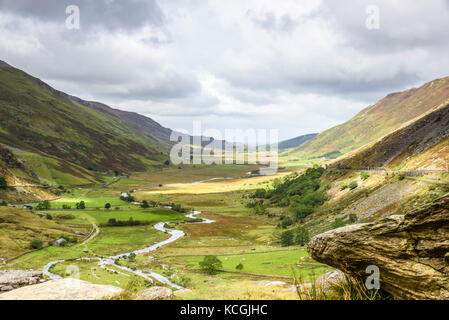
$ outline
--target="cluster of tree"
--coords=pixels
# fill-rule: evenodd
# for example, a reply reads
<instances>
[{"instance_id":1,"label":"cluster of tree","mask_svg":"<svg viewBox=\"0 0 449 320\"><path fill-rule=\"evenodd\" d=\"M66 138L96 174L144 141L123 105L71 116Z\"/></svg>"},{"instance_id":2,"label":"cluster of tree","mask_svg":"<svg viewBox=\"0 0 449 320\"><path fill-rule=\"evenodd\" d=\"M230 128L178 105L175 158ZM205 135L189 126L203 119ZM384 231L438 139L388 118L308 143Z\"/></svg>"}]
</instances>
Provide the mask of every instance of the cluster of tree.
<instances>
[{"instance_id":1,"label":"cluster of tree","mask_svg":"<svg viewBox=\"0 0 449 320\"><path fill-rule=\"evenodd\" d=\"M43 241L39 239L34 239L30 241L30 247L33 249L41 249L43 246Z\"/></svg>"},{"instance_id":2,"label":"cluster of tree","mask_svg":"<svg viewBox=\"0 0 449 320\"><path fill-rule=\"evenodd\" d=\"M36 205L36 210L47 210L51 208L51 204L50 201L46 200L45 201L38 203L37 207Z\"/></svg>"},{"instance_id":3,"label":"cluster of tree","mask_svg":"<svg viewBox=\"0 0 449 320\"><path fill-rule=\"evenodd\" d=\"M7 182L4 176L0 176L0 189L5 190L6 190L8 186L7 183Z\"/></svg>"},{"instance_id":4,"label":"cluster of tree","mask_svg":"<svg viewBox=\"0 0 449 320\"><path fill-rule=\"evenodd\" d=\"M301 175L295 172L281 179L275 179L272 185L272 189L259 189L249 198L260 199L268 199L271 205L275 205L283 207L289 207L296 221L302 221L315 210L316 207L323 204L325 199L326 188L320 188L320 179L326 169L320 167L308 168L305 173ZM250 205L255 207L257 206L257 202ZM259 208L261 203L259 202Z\"/></svg>"},{"instance_id":5,"label":"cluster of tree","mask_svg":"<svg viewBox=\"0 0 449 320\"><path fill-rule=\"evenodd\" d=\"M151 222L144 221L134 220L131 216L128 221L123 221L117 220L114 218L109 219L107 224L102 224L101 226L105 227L108 226L116 227L129 226L143 226L151 224L149 223Z\"/></svg>"},{"instance_id":6,"label":"cluster of tree","mask_svg":"<svg viewBox=\"0 0 449 320\"><path fill-rule=\"evenodd\" d=\"M340 185L340 190L342 191L348 188L351 190L353 190L357 188L359 186L357 181L353 181L348 184L344 182L343 181Z\"/></svg>"},{"instance_id":7,"label":"cluster of tree","mask_svg":"<svg viewBox=\"0 0 449 320\"><path fill-rule=\"evenodd\" d=\"M293 230L288 230L282 233L281 236L281 245L283 246L287 246L296 245L305 246L310 240L310 238L309 233L307 229L303 227L298 227L297 229Z\"/></svg>"}]
</instances>

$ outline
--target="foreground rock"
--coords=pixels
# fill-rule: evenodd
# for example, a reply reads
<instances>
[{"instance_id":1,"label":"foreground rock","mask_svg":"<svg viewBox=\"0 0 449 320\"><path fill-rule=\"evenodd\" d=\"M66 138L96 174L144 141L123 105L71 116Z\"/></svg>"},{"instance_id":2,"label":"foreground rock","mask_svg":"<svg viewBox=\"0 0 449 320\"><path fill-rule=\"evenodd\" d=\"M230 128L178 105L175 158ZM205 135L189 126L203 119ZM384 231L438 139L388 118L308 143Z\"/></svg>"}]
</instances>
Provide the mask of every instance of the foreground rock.
<instances>
[{"instance_id":1,"label":"foreground rock","mask_svg":"<svg viewBox=\"0 0 449 320\"><path fill-rule=\"evenodd\" d=\"M348 226L321 234L313 238L309 244L308 249L311 256L315 260L329 265L339 269L350 275L363 279L367 279L366 268L371 265L377 266L380 271L381 288L393 295L397 299L449 299L449 196L445 196L431 204L427 205L405 215L394 216L371 223Z\"/></svg>"},{"instance_id":2,"label":"foreground rock","mask_svg":"<svg viewBox=\"0 0 449 320\"><path fill-rule=\"evenodd\" d=\"M0 300L97 300L109 298L117 295L121 293L123 289L108 285L96 285L88 282L70 278L65 278L67 279L54 280L39 284L20 288L1 294L0 295Z\"/></svg>"},{"instance_id":3,"label":"foreground rock","mask_svg":"<svg viewBox=\"0 0 449 320\"><path fill-rule=\"evenodd\" d=\"M174 294L173 295L173 291L168 288L155 286L155 287L150 288L145 290L140 293L137 299L138 300L163 300L173 298Z\"/></svg>"},{"instance_id":4,"label":"foreground rock","mask_svg":"<svg viewBox=\"0 0 449 320\"><path fill-rule=\"evenodd\" d=\"M0 271L0 292L8 291L19 288L25 286L41 283L47 281L44 279L41 271L11 270L7 270L5 271Z\"/></svg>"}]
</instances>

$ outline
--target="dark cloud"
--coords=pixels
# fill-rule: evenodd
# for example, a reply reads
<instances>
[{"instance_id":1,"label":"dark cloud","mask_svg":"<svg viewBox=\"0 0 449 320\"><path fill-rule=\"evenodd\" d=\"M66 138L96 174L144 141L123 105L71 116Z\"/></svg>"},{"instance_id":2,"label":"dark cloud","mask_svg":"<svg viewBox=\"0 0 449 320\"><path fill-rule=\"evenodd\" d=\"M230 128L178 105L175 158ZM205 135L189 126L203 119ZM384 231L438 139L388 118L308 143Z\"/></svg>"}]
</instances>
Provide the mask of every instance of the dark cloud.
<instances>
[{"instance_id":1,"label":"dark cloud","mask_svg":"<svg viewBox=\"0 0 449 320\"><path fill-rule=\"evenodd\" d=\"M77 5L80 10L80 16L81 28L88 28L96 26L101 26L107 29L124 29L126 30L138 28L145 24L162 25L164 20L164 15L155 0L65 0L0 0L0 10L7 12L18 14L22 16L36 18L43 21L59 21L63 24L67 16L66 11L67 6L72 5Z\"/></svg>"}]
</instances>

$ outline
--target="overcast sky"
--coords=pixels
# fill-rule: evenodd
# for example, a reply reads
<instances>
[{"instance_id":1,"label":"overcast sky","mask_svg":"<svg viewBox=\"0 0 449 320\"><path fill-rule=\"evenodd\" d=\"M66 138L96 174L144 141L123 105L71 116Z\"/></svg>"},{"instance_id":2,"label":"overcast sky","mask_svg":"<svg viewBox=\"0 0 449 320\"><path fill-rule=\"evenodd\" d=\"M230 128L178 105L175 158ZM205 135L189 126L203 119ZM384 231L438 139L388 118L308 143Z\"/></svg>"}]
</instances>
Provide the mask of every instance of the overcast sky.
<instances>
[{"instance_id":1,"label":"overcast sky","mask_svg":"<svg viewBox=\"0 0 449 320\"><path fill-rule=\"evenodd\" d=\"M58 89L85 99L100 101L120 109L134 111L149 116L169 128L191 130L193 120L201 120L205 128L279 129L281 139L324 130L347 120L363 108L377 101L389 93L417 86L434 79L449 75L449 1L445 0L368 0L277 0L145 0L97 0L93 1L61 0L0 0L0 59L41 79ZM80 30L69 30L66 26L66 7L73 4L80 8ZM379 7L380 29L366 27L368 5Z\"/></svg>"}]
</instances>

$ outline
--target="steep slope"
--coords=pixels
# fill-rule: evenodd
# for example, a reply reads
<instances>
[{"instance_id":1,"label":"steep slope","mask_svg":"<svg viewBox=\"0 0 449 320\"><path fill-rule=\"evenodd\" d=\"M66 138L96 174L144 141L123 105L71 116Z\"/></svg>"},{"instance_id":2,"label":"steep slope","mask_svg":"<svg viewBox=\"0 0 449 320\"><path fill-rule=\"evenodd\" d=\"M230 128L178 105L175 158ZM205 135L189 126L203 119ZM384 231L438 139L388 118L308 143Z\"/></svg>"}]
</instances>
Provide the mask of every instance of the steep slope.
<instances>
[{"instance_id":1,"label":"steep slope","mask_svg":"<svg viewBox=\"0 0 449 320\"><path fill-rule=\"evenodd\" d=\"M329 158L336 158L341 155L347 153L390 133L404 124L422 115L426 112L440 106L448 104L449 99L449 77L445 77L428 83L417 89L411 89L403 92L390 94L374 105L370 106L362 111L349 121L343 124L330 129L321 133L312 140L296 149L293 150L289 153L300 155L304 157L320 157L325 156Z\"/></svg>"},{"instance_id":2,"label":"steep slope","mask_svg":"<svg viewBox=\"0 0 449 320\"><path fill-rule=\"evenodd\" d=\"M446 170L449 163L449 105L434 111L399 129L375 142L356 151L332 165L333 167L342 168L350 168L355 169L363 167L386 167L394 169L427 169Z\"/></svg>"},{"instance_id":3,"label":"steep slope","mask_svg":"<svg viewBox=\"0 0 449 320\"><path fill-rule=\"evenodd\" d=\"M278 150L282 150L299 147L301 145L316 137L318 135L316 134L307 134L309 135L304 135L293 138L288 140L282 141L278 144Z\"/></svg>"},{"instance_id":4,"label":"steep slope","mask_svg":"<svg viewBox=\"0 0 449 320\"><path fill-rule=\"evenodd\" d=\"M166 158L162 148L154 141L150 141L146 135L140 133L114 114L81 104L68 95L52 88L40 80L29 75L18 69L2 64L0 68L0 142L7 146L35 154L48 156L86 168L99 171L109 171L114 170L127 172L145 170L149 165L162 163Z\"/></svg>"}]
</instances>

